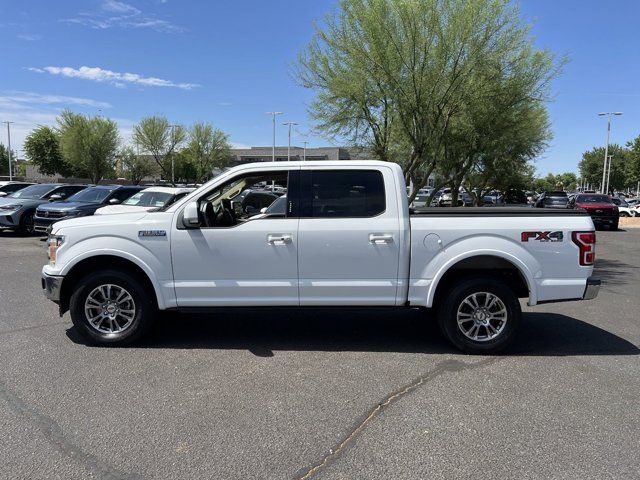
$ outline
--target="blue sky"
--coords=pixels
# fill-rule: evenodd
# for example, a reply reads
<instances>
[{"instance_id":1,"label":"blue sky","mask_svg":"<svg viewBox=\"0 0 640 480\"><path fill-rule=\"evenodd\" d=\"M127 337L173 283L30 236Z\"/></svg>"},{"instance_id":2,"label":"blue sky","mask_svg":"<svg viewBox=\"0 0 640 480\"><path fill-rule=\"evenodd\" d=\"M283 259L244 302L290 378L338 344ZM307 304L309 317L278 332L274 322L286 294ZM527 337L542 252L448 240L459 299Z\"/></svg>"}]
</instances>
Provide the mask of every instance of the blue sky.
<instances>
[{"instance_id":1,"label":"blue sky","mask_svg":"<svg viewBox=\"0 0 640 480\"><path fill-rule=\"evenodd\" d=\"M297 84L292 72L297 53L311 40L313 25L336 6L333 0L214 1L162 0L90 0L57 2L40 0L24 2L1 2L0 11L0 121L12 120L12 143L19 150L27 131L39 124L52 124L62 107L89 114L102 114L118 121L124 142L129 138L132 127L141 117L157 113L166 115L172 122L189 124L196 120L209 121L229 134L233 145L271 145L271 122L265 112L279 109L278 144L286 145L286 129L280 122L291 120L299 123L291 142L299 146L306 139L311 147L329 144L328 140L312 135L306 108L314 95ZM612 142L622 143L640 134L640 36L636 27L640 12L640 2L633 0L608 2L589 0L525 0L521 3L522 17L534 23L532 32L537 45L569 56L570 62L553 86L555 101L549 105L554 139L536 164L540 173L574 170L583 150L605 143L606 121L596 115L600 111L623 111L625 116L614 119ZM1 129L0 142L6 143L6 130Z\"/></svg>"}]
</instances>

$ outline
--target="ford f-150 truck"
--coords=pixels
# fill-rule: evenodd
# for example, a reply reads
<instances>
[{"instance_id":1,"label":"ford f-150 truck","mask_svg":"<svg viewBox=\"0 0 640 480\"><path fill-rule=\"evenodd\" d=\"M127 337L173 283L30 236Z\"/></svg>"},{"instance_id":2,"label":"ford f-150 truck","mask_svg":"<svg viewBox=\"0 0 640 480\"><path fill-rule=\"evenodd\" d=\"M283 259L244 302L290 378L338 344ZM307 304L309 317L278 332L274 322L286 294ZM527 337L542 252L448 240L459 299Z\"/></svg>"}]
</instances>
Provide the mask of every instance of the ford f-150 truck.
<instances>
[{"instance_id":1,"label":"ford f-150 truck","mask_svg":"<svg viewBox=\"0 0 640 480\"><path fill-rule=\"evenodd\" d=\"M385 307L434 309L444 335L458 348L472 353L499 351L511 342L521 322L520 298L526 298L529 304L595 298L601 282L591 276L595 259L595 232L591 218L585 211L522 208L492 208L428 209L416 214L409 209L402 169L394 163L371 161L317 161L246 164L232 168L170 206L155 211L71 219L56 223L48 239L49 262L42 270L42 286L47 297L59 304L61 315L69 309L74 326L90 342L101 345L122 345L138 339L148 330L159 310L192 311L224 306L361 307ZM234 199L244 191L265 183L286 186L286 208L275 213L258 215Z\"/></svg>"}]
</instances>

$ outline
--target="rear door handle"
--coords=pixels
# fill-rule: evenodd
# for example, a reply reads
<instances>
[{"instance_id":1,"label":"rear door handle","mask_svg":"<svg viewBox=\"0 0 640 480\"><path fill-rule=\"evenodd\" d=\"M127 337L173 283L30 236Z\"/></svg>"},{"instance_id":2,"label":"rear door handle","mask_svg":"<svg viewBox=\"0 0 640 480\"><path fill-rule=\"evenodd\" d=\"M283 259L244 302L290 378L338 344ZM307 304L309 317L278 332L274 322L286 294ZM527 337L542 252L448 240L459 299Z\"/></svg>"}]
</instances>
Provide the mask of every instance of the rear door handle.
<instances>
[{"instance_id":1,"label":"rear door handle","mask_svg":"<svg viewBox=\"0 0 640 480\"><path fill-rule=\"evenodd\" d=\"M388 244L393 243L393 235L391 234L383 234L371 233L369 236L369 243L374 244Z\"/></svg>"},{"instance_id":2,"label":"rear door handle","mask_svg":"<svg viewBox=\"0 0 640 480\"><path fill-rule=\"evenodd\" d=\"M267 234L267 243L271 245L284 245L292 243L292 234Z\"/></svg>"}]
</instances>

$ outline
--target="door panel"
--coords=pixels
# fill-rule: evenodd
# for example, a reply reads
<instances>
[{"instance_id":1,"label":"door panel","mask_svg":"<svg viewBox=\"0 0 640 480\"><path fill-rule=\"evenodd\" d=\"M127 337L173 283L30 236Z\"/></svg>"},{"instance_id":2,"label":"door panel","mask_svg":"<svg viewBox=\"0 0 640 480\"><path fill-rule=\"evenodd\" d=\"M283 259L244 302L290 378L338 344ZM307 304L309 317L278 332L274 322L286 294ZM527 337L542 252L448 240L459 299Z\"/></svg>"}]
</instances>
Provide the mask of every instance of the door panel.
<instances>
[{"instance_id":1,"label":"door panel","mask_svg":"<svg viewBox=\"0 0 640 480\"><path fill-rule=\"evenodd\" d=\"M319 180L313 180L303 166L301 186L302 215L312 217L300 219L298 234L299 240L299 288L301 305L395 305L397 292L400 245L400 234L396 195L392 173L383 169L384 182L391 191L386 191L383 197L360 198L371 186L371 179L360 182L355 178L340 192L350 170L339 170L335 178L324 177ZM328 184L327 190L335 190L328 193L319 191L324 181ZM354 212L362 217L342 218ZM322 215L333 215L324 219ZM313 192L307 199L307 192ZM364 215L380 212L372 216Z\"/></svg>"},{"instance_id":2,"label":"door panel","mask_svg":"<svg viewBox=\"0 0 640 480\"><path fill-rule=\"evenodd\" d=\"M172 256L177 303L179 307L218 306L298 305L297 268L297 240L298 218L266 218L253 220L228 228L177 229L172 232Z\"/></svg>"}]
</instances>

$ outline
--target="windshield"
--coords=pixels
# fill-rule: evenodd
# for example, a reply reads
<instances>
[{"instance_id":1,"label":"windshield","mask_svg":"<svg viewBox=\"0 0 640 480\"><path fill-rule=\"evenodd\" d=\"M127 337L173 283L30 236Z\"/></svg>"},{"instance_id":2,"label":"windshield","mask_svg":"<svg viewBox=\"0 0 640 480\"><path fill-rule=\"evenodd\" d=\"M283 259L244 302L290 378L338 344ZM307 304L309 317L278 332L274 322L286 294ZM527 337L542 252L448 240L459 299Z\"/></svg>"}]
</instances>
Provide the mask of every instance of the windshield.
<instances>
[{"instance_id":1,"label":"windshield","mask_svg":"<svg viewBox=\"0 0 640 480\"><path fill-rule=\"evenodd\" d=\"M20 190L6 196L12 198L35 199L40 199L56 187L57 186L48 185L33 185Z\"/></svg>"},{"instance_id":2,"label":"windshield","mask_svg":"<svg viewBox=\"0 0 640 480\"><path fill-rule=\"evenodd\" d=\"M271 204L267 209L265 213L270 214L283 214L285 213L286 203L286 196L281 196L283 197L280 197Z\"/></svg>"},{"instance_id":3,"label":"windshield","mask_svg":"<svg viewBox=\"0 0 640 480\"><path fill-rule=\"evenodd\" d=\"M122 203L124 205L150 207L163 207L171 198L173 194L164 192L142 191L137 193Z\"/></svg>"},{"instance_id":4,"label":"windshield","mask_svg":"<svg viewBox=\"0 0 640 480\"><path fill-rule=\"evenodd\" d=\"M107 188L89 187L75 194L68 198L67 202L99 203L103 202L115 188Z\"/></svg>"},{"instance_id":5,"label":"windshield","mask_svg":"<svg viewBox=\"0 0 640 480\"><path fill-rule=\"evenodd\" d=\"M577 199L577 203L611 203L611 201L608 196L602 195L580 195Z\"/></svg>"}]
</instances>

